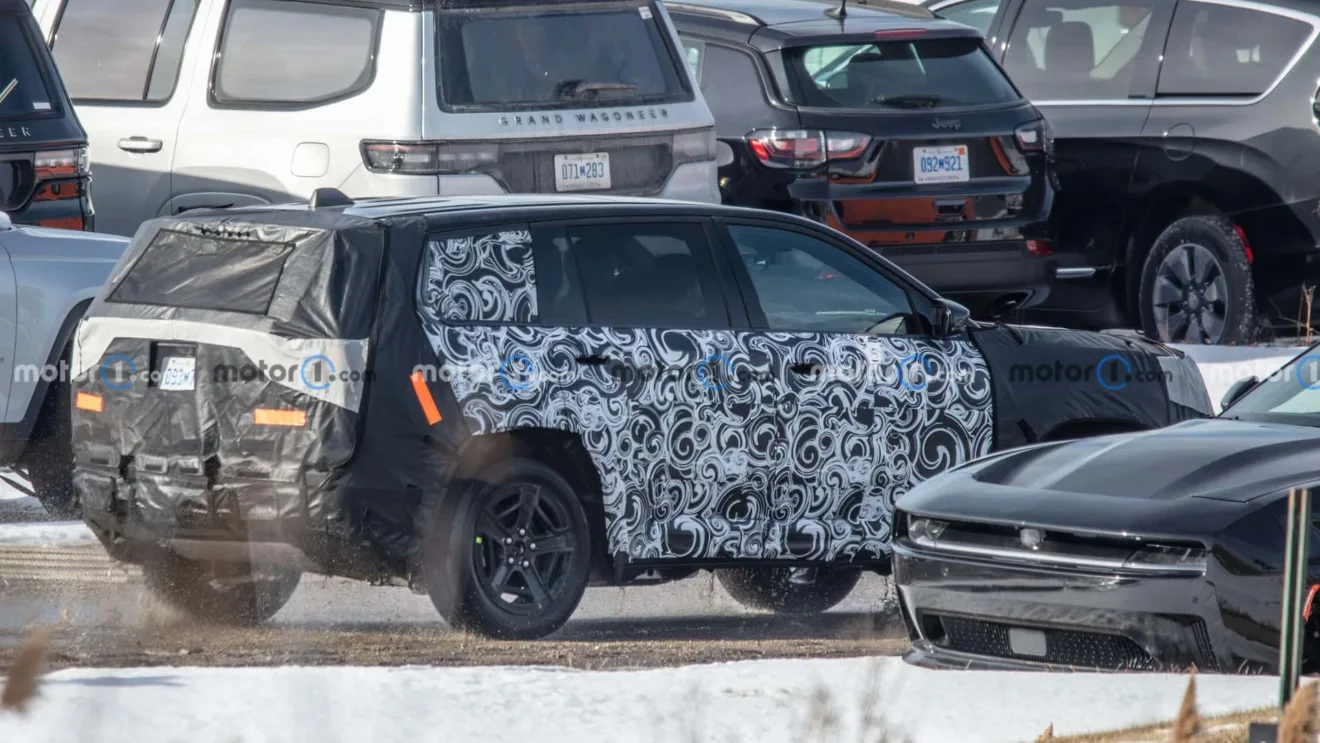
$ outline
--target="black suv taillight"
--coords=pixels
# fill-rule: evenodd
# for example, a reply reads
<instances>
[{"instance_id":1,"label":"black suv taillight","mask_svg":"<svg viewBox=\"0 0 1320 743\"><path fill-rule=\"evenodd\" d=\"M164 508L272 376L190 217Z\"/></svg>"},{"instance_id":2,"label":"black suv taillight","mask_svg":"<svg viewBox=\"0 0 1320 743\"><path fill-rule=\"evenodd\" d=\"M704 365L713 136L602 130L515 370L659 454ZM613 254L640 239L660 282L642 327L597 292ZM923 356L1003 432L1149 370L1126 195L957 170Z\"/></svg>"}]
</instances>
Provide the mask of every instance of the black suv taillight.
<instances>
[{"instance_id":1,"label":"black suv taillight","mask_svg":"<svg viewBox=\"0 0 1320 743\"><path fill-rule=\"evenodd\" d=\"M829 160L846 160L855 159L865 154L871 143L870 135L844 132L829 132L817 130L784 130L770 129L753 131L746 136L746 140L753 153L762 164L774 168L797 169L812 169L822 165Z\"/></svg>"},{"instance_id":2,"label":"black suv taillight","mask_svg":"<svg viewBox=\"0 0 1320 743\"><path fill-rule=\"evenodd\" d=\"M33 160L33 172L35 188L32 198L34 202L77 200L85 198L85 180L90 173L90 161L87 148L82 147L73 149L42 151L36 153ZM81 230L87 229L87 217L83 216L53 218L37 221L38 226L64 229Z\"/></svg>"},{"instance_id":3,"label":"black suv taillight","mask_svg":"<svg viewBox=\"0 0 1320 743\"><path fill-rule=\"evenodd\" d=\"M1019 149L1024 152L1043 152L1050 157L1054 157L1054 140L1051 128L1047 121L1043 118L1033 122L1020 126L1015 131L1015 135Z\"/></svg>"}]
</instances>

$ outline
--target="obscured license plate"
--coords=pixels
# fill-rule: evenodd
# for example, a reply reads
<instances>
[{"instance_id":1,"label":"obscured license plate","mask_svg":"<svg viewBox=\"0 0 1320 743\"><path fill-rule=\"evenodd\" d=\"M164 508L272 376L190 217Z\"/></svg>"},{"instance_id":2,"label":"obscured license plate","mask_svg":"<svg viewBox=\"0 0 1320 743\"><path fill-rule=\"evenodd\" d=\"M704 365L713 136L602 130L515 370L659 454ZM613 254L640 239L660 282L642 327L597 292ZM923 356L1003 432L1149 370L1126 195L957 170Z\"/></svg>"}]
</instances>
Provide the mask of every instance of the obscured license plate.
<instances>
[{"instance_id":1,"label":"obscured license plate","mask_svg":"<svg viewBox=\"0 0 1320 743\"><path fill-rule=\"evenodd\" d=\"M556 191L597 190L611 188L609 153L558 154L554 158Z\"/></svg>"},{"instance_id":2,"label":"obscured license plate","mask_svg":"<svg viewBox=\"0 0 1320 743\"><path fill-rule=\"evenodd\" d=\"M939 147L914 147L914 170L915 182L919 184L963 182L970 181L970 171L968 157L968 149L966 145L956 145Z\"/></svg>"},{"instance_id":3,"label":"obscured license plate","mask_svg":"<svg viewBox=\"0 0 1320 743\"><path fill-rule=\"evenodd\" d=\"M159 388L163 390L193 390L195 386L195 365L196 359L192 357L170 357L166 359L161 371Z\"/></svg>"}]
</instances>

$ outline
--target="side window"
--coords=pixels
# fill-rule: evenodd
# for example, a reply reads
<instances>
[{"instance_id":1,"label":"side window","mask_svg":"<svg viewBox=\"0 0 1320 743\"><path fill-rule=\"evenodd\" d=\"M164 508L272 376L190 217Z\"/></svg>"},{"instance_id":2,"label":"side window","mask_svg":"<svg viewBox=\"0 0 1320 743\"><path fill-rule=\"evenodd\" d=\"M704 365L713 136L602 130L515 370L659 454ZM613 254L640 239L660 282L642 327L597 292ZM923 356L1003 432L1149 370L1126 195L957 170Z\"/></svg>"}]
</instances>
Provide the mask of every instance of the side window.
<instances>
[{"instance_id":1,"label":"side window","mask_svg":"<svg viewBox=\"0 0 1320 743\"><path fill-rule=\"evenodd\" d=\"M101 0L67 0L60 16L52 42L53 55L71 99L134 102L163 102L172 95L178 76L184 45L200 0L118 0L112 3Z\"/></svg>"},{"instance_id":2,"label":"side window","mask_svg":"<svg viewBox=\"0 0 1320 743\"><path fill-rule=\"evenodd\" d=\"M705 43L701 41L686 38L682 38L683 51L686 62L695 80L700 83L702 79L702 65L704 58Z\"/></svg>"},{"instance_id":3,"label":"side window","mask_svg":"<svg viewBox=\"0 0 1320 743\"><path fill-rule=\"evenodd\" d=\"M905 290L877 271L838 247L805 234L767 227L731 225L729 231L749 274L769 330L885 334L906 334L914 311Z\"/></svg>"},{"instance_id":4,"label":"side window","mask_svg":"<svg viewBox=\"0 0 1320 743\"><path fill-rule=\"evenodd\" d=\"M740 120L766 106L763 84L754 60L749 54L712 44L707 46L704 62L705 73L701 81L701 90L717 122L725 115L732 120Z\"/></svg>"},{"instance_id":5,"label":"side window","mask_svg":"<svg viewBox=\"0 0 1320 743\"><path fill-rule=\"evenodd\" d=\"M728 327L728 318L703 226L699 223L655 224L586 225L568 228L567 232L575 257L590 322L596 325L695 329Z\"/></svg>"},{"instance_id":6,"label":"side window","mask_svg":"<svg viewBox=\"0 0 1320 743\"><path fill-rule=\"evenodd\" d=\"M1155 0L1026 0L1009 36L1003 67L1028 97L1039 100L1057 99L1106 100L1127 98L1143 49L1158 42L1158 33L1147 34L1155 6Z\"/></svg>"},{"instance_id":7,"label":"side window","mask_svg":"<svg viewBox=\"0 0 1320 743\"><path fill-rule=\"evenodd\" d=\"M970 26L979 30L983 35L987 33L992 22L1000 6L1000 0L967 0L969 1L947 6L935 12L937 16Z\"/></svg>"},{"instance_id":8,"label":"side window","mask_svg":"<svg viewBox=\"0 0 1320 743\"><path fill-rule=\"evenodd\" d=\"M1157 87L1158 95L1258 95L1267 91L1313 31L1311 24L1281 15L1249 9L1184 0L1178 4L1169 34Z\"/></svg>"},{"instance_id":9,"label":"side window","mask_svg":"<svg viewBox=\"0 0 1320 743\"><path fill-rule=\"evenodd\" d=\"M532 237L526 225L508 225L501 227L433 235L428 240L419 277L418 309L424 319L439 324L479 322L527 323L536 321L538 314L538 298L533 260Z\"/></svg>"},{"instance_id":10,"label":"side window","mask_svg":"<svg viewBox=\"0 0 1320 743\"><path fill-rule=\"evenodd\" d=\"M221 34L213 84L214 101L224 104L303 105L322 103L353 95L367 88L373 79L382 10L287 0L230 0Z\"/></svg>"}]
</instances>

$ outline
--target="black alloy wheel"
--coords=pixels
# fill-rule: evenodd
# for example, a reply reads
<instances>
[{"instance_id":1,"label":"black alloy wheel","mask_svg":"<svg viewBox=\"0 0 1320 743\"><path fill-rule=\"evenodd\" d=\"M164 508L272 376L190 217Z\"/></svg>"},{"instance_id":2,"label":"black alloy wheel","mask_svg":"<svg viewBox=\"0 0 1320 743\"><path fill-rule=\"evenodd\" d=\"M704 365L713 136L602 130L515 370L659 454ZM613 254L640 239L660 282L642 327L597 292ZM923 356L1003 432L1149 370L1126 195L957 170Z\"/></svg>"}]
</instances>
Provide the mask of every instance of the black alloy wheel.
<instances>
[{"instance_id":1,"label":"black alloy wheel","mask_svg":"<svg viewBox=\"0 0 1320 743\"><path fill-rule=\"evenodd\" d=\"M543 497L543 486L533 483L519 483L497 491L485 504L479 517L472 549L473 566L481 588L491 600L503 602L505 611L525 615L541 613L556 598L563 596L570 589L572 558L577 546L572 519L565 504L555 497Z\"/></svg>"},{"instance_id":2,"label":"black alloy wheel","mask_svg":"<svg viewBox=\"0 0 1320 743\"><path fill-rule=\"evenodd\" d=\"M1139 303L1142 329L1147 336L1171 343L1206 344L1239 344L1253 342L1258 332L1253 279L1246 246L1241 234L1231 221L1221 216L1194 216L1176 220L1157 239L1145 261L1141 276Z\"/></svg>"}]
</instances>

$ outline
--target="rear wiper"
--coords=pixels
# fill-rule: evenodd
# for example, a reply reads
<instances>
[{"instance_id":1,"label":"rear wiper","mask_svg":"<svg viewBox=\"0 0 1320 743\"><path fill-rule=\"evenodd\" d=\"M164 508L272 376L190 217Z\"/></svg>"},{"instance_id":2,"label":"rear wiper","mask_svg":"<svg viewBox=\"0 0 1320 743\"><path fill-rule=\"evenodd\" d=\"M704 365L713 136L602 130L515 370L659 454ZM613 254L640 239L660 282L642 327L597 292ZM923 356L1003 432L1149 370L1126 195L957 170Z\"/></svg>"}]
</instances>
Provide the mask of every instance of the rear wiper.
<instances>
[{"instance_id":1,"label":"rear wiper","mask_svg":"<svg viewBox=\"0 0 1320 743\"><path fill-rule=\"evenodd\" d=\"M587 94L598 94L604 92L631 92L637 89L636 85L624 83L588 81L584 80L571 80L560 84L557 89L556 96L561 99L570 98L577 98Z\"/></svg>"},{"instance_id":2,"label":"rear wiper","mask_svg":"<svg viewBox=\"0 0 1320 743\"><path fill-rule=\"evenodd\" d=\"M18 86L19 82L17 78L15 78L2 89L0 89L0 103L3 103L12 93Z\"/></svg>"},{"instance_id":3,"label":"rear wiper","mask_svg":"<svg viewBox=\"0 0 1320 743\"><path fill-rule=\"evenodd\" d=\"M936 94L903 94L899 95L878 96L869 103L896 107L915 108L929 108L937 106L943 98Z\"/></svg>"}]
</instances>

